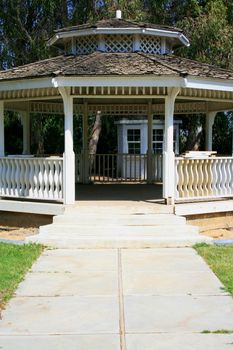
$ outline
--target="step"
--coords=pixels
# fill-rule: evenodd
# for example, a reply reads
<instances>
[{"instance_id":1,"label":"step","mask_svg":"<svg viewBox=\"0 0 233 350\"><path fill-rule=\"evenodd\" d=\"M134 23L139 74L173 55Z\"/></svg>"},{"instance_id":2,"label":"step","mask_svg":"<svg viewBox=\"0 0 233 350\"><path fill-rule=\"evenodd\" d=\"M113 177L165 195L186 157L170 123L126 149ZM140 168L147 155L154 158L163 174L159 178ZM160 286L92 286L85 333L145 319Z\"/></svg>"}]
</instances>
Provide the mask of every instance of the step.
<instances>
[{"instance_id":1,"label":"step","mask_svg":"<svg viewBox=\"0 0 233 350\"><path fill-rule=\"evenodd\" d=\"M124 203L120 203L116 202L114 205L106 203L104 204L102 203L98 205L92 205L91 203L88 205L78 205L65 208L65 215L70 214L84 213L88 214L92 213L105 215L110 214L114 215L121 214L125 215L134 214L173 214L174 209L173 206L160 205L148 203L135 202L135 203L130 202L128 205Z\"/></svg>"},{"instance_id":2,"label":"step","mask_svg":"<svg viewBox=\"0 0 233 350\"><path fill-rule=\"evenodd\" d=\"M57 224L53 223L55 224L45 225L40 227L40 233L57 234L65 235L72 234L93 235L94 232L96 236L97 235L103 235L101 234L110 235L124 235L128 234L133 235L146 235L150 234L155 235L157 234L161 236L164 235L187 232L188 233L198 233L199 231L198 227L189 225L165 225L147 226L141 225L132 226L108 225L103 226L91 225L86 225L64 224Z\"/></svg>"},{"instance_id":3,"label":"step","mask_svg":"<svg viewBox=\"0 0 233 350\"><path fill-rule=\"evenodd\" d=\"M26 241L40 243L44 245L56 248L63 248L98 249L113 249L119 248L126 249L157 248L188 247L192 246L197 243L211 243L212 240L208 237L199 235L192 235L188 236L184 235L180 235L178 236L172 235L165 237L146 237L148 236L140 237L132 237L126 236L121 238L114 236L93 236L85 237L87 236L65 237L61 237L58 235L54 235L53 237L43 234L35 236L27 237Z\"/></svg>"},{"instance_id":4,"label":"step","mask_svg":"<svg viewBox=\"0 0 233 350\"><path fill-rule=\"evenodd\" d=\"M183 225L186 223L186 219L180 216L176 216L172 214L127 214L123 215L119 214L114 214L116 215L110 214L103 215L88 213L90 214L80 213L70 214L55 216L52 221L56 224L70 224L70 223L78 225L90 225L90 221L94 225L103 225L101 226L110 225L114 225L113 224L130 226L131 225L142 225L149 226L173 224L174 225Z\"/></svg>"}]
</instances>

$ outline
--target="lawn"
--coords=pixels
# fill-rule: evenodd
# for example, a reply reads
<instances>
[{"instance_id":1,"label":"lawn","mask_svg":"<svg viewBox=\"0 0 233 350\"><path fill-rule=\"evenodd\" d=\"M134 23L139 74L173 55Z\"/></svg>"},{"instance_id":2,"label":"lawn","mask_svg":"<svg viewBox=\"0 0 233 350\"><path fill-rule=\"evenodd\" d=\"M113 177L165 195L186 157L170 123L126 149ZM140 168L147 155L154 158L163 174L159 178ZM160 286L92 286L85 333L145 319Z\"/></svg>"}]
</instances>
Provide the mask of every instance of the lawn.
<instances>
[{"instance_id":1,"label":"lawn","mask_svg":"<svg viewBox=\"0 0 233 350\"><path fill-rule=\"evenodd\" d=\"M43 249L43 247L37 244L19 245L4 243L0 243L0 308L2 308L6 302L10 299L18 285L20 281L22 281L26 273L30 268L35 260L39 257Z\"/></svg>"},{"instance_id":2,"label":"lawn","mask_svg":"<svg viewBox=\"0 0 233 350\"><path fill-rule=\"evenodd\" d=\"M199 244L194 247L200 255L201 255L221 281L225 287L225 289L233 295L233 245L224 246L220 246L203 244Z\"/></svg>"}]
</instances>

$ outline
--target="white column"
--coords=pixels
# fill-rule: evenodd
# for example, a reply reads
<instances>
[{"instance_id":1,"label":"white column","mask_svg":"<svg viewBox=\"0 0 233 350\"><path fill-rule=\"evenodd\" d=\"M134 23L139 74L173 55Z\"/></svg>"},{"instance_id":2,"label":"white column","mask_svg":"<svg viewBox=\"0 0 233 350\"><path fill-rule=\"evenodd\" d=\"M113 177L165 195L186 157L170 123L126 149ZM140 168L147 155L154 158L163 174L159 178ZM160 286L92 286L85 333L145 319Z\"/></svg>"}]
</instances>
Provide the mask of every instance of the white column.
<instances>
[{"instance_id":1,"label":"white column","mask_svg":"<svg viewBox=\"0 0 233 350\"><path fill-rule=\"evenodd\" d=\"M147 133L147 142L148 140L147 149L147 183L152 183L152 155L153 151L152 146L152 142L153 124L153 117L152 106L152 102L150 101L148 105L148 114Z\"/></svg>"},{"instance_id":2,"label":"white column","mask_svg":"<svg viewBox=\"0 0 233 350\"><path fill-rule=\"evenodd\" d=\"M212 151L212 144L213 130L213 126L214 122L217 112L208 112L206 115L206 124L205 141L205 150L208 151Z\"/></svg>"},{"instance_id":3,"label":"white column","mask_svg":"<svg viewBox=\"0 0 233 350\"><path fill-rule=\"evenodd\" d=\"M0 156L3 157L5 156L5 148L4 131L4 102L2 101L0 101Z\"/></svg>"},{"instance_id":4,"label":"white column","mask_svg":"<svg viewBox=\"0 0 233 350\"><path fill-rule=\"evenodd\" d=\"M26 155L30 154L30 115L28 111L22 112L22 116L23 134L23 154Z\"/></svg>"},{"instance_id":5,"label":"white column","mask_svg":"<svg viewBox=\"0 0 233 350\"><path fill-rule=\"evenodd\" d=\"M175 182L175 160L173 148L174 130L174 112L175 100L180 90L179 88L168 88L168 94L165 98L165 135L164 140L163 163L163 197L165 198L166 204L174 204Z\"/></svg>"},{"instance_id":6,"label":"white column","mask_svg":"<svg viewBox=\"0 0 233 350\"><path fill-rule=\"evenodd\" d=\"M88 104L85 100L84 104L83 123L83 183L87 184L88 182L89 184L89 156L88 137Z\"/></svg>"},{"instance_id":7,"label":"white column","mask_svg":"<svg viewBox=\"0 0 233 350\"><path fill-rule=\"evenodd\" d=\"M70 93L70 88L59 87L59 91L63 99L64 111L64 116L65 138L65 144L63 157L64 163L63 189L64 191L64 204L74 204L75 200L75 158L73 148L73 99Z\"/></svg>"}]
</instances>

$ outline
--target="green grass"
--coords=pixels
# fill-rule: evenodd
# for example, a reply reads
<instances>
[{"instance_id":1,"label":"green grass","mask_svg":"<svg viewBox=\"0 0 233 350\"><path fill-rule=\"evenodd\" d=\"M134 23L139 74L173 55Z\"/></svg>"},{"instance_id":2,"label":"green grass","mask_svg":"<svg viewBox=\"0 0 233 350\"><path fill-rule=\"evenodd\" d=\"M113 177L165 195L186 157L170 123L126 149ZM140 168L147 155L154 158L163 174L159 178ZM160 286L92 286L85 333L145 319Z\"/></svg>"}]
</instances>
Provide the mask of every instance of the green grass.
<instances>
[{"instance_id":1,"label":"green grass","mask_svg":"<svg viewBox=\"0 0 233 350\"><path fill-rule=\"evenodd\" d=\"M217 246L215 245L199 244L194 247L199 254L203 257L210 267L218 277L225 287L226 291L230 292L233 296L233 245Z\"/></svg>"},{"instance_id":2,"label":"green grass","mask_svg":"<svg viewBox=\"0 0 233 350\"><path fill-rule=\"evenodd\" d=\"M24 279L25 274L31 267L33 262L38 258L44 248L40 245L34 244L23 245L19 245L4 243L0 243L0 308L4 306L4 305L12 296L19 283Z\"/></svg>"},{"instance_id":3,"label":"green grass","mask_svg":"<svg viewBox=\"0 0 233 350\"><path fill-rule=\"evenodd\" d=\"M200 333L205 334L232 334L233 332L233 330L229 330L222 329L213 331L208 330L204 330Z\"/></svg>"}]
</instances>

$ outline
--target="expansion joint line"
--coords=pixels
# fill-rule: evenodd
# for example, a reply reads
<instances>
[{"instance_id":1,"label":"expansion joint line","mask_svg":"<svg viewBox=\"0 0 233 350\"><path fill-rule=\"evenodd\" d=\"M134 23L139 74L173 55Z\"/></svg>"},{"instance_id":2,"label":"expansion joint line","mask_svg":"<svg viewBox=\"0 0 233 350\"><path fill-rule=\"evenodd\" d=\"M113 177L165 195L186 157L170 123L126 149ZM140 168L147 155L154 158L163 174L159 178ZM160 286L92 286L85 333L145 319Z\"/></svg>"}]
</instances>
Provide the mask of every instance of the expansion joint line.
<instances>
[{"instance_id":1,"label":"expansion joint line","mask_svg":"<svg viewBox=\"0 0 233 350\"><path fill-rule=\"evenodd\" d=\"M121 251L122 250L118 249L118 288L119 308L119 322L120 342L120 349L122 350L126 350L125 330L125 324L124 305L123 289L122 272L122 266Z\"/></svg>"}]
</instances>

